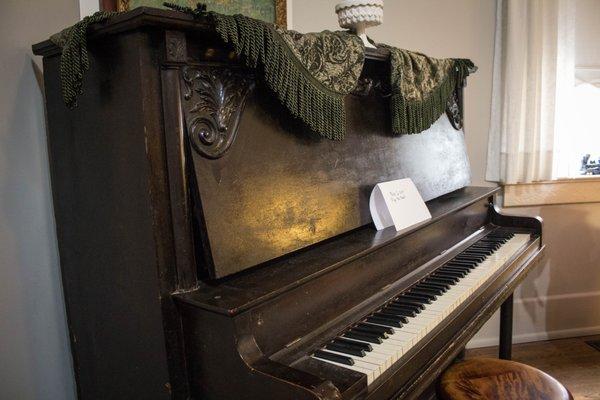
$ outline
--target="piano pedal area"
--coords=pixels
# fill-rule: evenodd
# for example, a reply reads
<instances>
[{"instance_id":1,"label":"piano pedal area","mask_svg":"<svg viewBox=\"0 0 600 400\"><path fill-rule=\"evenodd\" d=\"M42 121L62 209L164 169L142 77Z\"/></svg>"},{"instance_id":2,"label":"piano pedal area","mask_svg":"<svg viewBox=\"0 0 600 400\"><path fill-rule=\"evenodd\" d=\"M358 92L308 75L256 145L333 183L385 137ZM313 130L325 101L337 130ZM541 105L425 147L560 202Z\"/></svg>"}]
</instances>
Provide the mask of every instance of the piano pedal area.
<instances>
[{"instance_id":1,"label":"piano pedal area","mask_svg":"<svg viewBox=\"0 0 600 400\"><path fill-rule=\"evenodd\" d=\"M318 361L331 364L365 374L369 385L390 368L412 348L418 345L422 339L455 310L469 300L476 291L481 287L514 255L530 240L531 235L526 233L515 233L508 230L496 229L476 242L365 317L353 324L331 340L325 343L310 356Z\"/></svg>"}]
</instances>

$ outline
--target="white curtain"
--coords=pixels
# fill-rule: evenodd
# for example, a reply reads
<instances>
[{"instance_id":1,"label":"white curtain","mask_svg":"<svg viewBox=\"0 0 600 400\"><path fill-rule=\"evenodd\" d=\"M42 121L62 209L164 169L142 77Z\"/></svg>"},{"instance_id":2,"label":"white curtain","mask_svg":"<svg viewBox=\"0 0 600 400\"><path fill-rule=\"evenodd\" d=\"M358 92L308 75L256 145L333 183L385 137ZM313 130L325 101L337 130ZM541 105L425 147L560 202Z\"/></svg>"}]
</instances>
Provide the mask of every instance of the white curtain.
<instances>
[{"instance_id":1,"label":"white curtain","mask_svg":"<svg viewBox=\"0 0 600 400\"><path fill-rule=\"evenodd\" d=\"M574 83L574 0L497 0L497 12L491 120L490 125L486 180L510 184L546 180L561 175L558 152L566 150L569 144L564 135L559 134L568 126L570 99Z\"/></svg>"}]
</instances>

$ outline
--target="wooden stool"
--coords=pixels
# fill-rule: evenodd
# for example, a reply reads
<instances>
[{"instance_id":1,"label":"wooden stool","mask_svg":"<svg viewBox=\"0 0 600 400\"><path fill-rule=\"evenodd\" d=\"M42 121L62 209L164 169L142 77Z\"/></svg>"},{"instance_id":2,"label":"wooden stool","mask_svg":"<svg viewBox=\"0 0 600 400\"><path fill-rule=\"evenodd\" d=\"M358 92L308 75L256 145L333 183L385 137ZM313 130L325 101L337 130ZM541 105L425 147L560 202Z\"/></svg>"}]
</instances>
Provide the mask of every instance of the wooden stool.
<instances>
[{"instance_id":1,"label":"wooden stool","mask_svg":"<svg viewBox=\"0 0 600 400\"><path fill-rule=\"evenodd\" d=\"M537 369L527 365L511 361L487 358L475 358L453 364L442 376L438 385L438 397L442 400L485 400L489 399L506 400L573 400L572 396L562 384L549 375Z\"/></svg>"}]
</instances>

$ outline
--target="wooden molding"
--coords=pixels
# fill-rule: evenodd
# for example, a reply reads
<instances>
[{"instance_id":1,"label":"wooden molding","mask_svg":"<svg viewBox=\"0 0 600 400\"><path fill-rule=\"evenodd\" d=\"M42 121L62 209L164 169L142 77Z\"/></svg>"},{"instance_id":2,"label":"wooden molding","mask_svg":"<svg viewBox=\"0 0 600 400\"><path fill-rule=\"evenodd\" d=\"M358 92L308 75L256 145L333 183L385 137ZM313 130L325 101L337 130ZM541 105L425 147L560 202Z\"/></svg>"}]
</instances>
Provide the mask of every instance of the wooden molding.
<instances>
[{"instance_id":1,"label":"wooden molding","mask_svg":"<svg viewBox=\"0 0 600 400\"><path fill-rule=\"evenodd\" d=\"M600 202L600 179L596 178L575 178L577 179L537 182L533 183L504 185L504 207L531 206L559 204L589 203Z\"/></svg>"}]
</instances>

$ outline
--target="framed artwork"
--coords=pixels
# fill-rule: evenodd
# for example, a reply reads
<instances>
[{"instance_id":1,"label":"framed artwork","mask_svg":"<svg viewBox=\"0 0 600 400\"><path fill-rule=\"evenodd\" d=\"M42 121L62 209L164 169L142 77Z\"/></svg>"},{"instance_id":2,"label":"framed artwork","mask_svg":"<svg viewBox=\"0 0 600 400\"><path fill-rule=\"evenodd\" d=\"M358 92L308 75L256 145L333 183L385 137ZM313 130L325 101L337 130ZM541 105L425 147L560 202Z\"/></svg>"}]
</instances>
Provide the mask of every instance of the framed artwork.
<instances>
[{"instance_id":1,"label":"framed artwork","mask_svg":"<svg viewBox=\"0 0 600 400\"><path fill-rule=\"evenodd\" d=\"M286 0L180 0L170 0L169 2L194 8L198 2L206 4L209 11L213 11L225 14L242 14L254 18L277 24L286 28L287 24ZM118 11L127 11L137 7L144 6L160 8L164 8L163 3L166 0L101 0L101 7L103 10Z\"/></svg>"}]
</instances>

